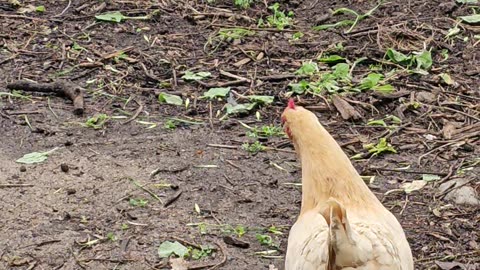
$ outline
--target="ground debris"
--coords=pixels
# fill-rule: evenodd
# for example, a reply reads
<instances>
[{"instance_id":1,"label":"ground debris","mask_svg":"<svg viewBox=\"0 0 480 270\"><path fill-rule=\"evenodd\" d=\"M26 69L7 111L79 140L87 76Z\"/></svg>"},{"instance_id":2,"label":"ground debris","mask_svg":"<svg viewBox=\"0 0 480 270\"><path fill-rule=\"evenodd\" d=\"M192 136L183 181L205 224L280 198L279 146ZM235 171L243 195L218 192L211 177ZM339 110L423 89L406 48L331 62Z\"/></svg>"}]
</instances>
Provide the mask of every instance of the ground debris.
<instances>
[{"instance_id":1,"label":"ground debris","mask_svg":"<svg viewBox=\"0 0 480 270\"><path fill-rule=\"evenodd\" d=\"M74 114L79 115L83 114L84 110L84 103L83 94L84 90L80 87L70 82L64 81L58 81L51 83L38 83L24 80L20 80L7 84L7 89L13 90L17 90L33 92L54 93L60 96L68 97L73 103L74 107Z\"/></svg>"},{"instance_id":2,"label":"ground debris","mask_svg":"<svg viewBox=\"0 0 480 270\"><path fill-rule=\"evenodd\" d=\"M358 120L362 118L361 114L357 111L356 112L355 108L346 101L339 96L337 95L333 95L332 98L333 103L335 107L340 113L343 119L346 120L350 120L350 119L354 120Z\"/></svg>"}]
</instances>

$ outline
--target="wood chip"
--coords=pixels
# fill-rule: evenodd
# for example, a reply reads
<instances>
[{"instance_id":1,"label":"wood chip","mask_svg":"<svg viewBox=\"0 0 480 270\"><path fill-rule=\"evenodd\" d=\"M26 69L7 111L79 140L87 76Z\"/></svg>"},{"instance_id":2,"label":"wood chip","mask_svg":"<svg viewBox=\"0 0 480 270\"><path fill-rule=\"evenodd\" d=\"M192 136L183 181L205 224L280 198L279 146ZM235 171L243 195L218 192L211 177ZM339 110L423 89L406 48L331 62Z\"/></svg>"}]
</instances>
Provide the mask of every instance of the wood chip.
<instances>
[{"instance_id":1,"label":"wood chip","mask_svg":"<svg viewBox=\"0 0 480 270\"><path fill-rule=\"evenodd\" d=\"M250 62L252 60L249 58L245 58L233 64L236 67L240 67Z\"/></svg>"},{"instance_id":2,"label":"wood chip","mask_svg":"<svg viewBox=\"0 0 480 270\"><path fill-rule=\"evenodd\" d=\"M337 95L333 95L332 98L333 103L335 107L340 113L343 119L346 120L352 119L354 120L358 120L362 118L362 117L359 112L357 112L353 106L352 106L346 101L339 96Z\"/></svg>"},{"instance_id":3,"label":"wood chip","mask_svg":"<svg viewBox=\"0 0 480 270\"><path fill-rule=\"evenodd\" d=\"M449 140L453 137L451 136L456 134L456 129L455 125L451 122L446 122L443 127L442 132L443 137L448 140Z\"/></svg>"}]
</instances>

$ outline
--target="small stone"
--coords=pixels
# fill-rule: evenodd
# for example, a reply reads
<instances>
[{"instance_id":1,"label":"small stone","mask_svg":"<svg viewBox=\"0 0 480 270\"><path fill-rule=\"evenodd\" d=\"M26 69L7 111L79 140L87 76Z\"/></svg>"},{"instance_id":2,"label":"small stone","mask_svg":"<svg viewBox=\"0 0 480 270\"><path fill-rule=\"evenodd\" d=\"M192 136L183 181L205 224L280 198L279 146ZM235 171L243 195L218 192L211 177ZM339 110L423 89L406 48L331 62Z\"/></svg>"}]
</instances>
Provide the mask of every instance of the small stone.
<instances>
[{"instance_id":1,"label":"small stone","mask_svg":"<svg viewBox=\"0 0 480 270\"><path fill-rule=\"evenodd\" d=\"M69 170L69 166L67 164L63 163L60 165L60 167L63 173L64 171L66 174Z\"/></svg>"},{"instance_id":2,"label":"small stone","mask_svg":"<svg viewBox=\"0 0 480 270\"><path fill-rule=\"evenodd\" d=\"M477 206L480 205L480 199L476 193L474 188L465 184L467 184L468 179L455 179L442 184L438 187L440 192L444 192L450 189L452 190L445 196L446 201L447 200L453 201L457 204L461 204Z\"/></svg>"},{"instance_id":3,"label":"small stone","mask_svg":"<svg viewBox=\"0 0 480 270\"><path fill-rule=\"evenodd\" d=\"M242 241L238 239L229 236L225 236L224 235L223 240L226 244L230 245L244 249L251 247L249 246L251 245L247 242Z\"/></svg>"},{"instance_id":4,"label":"small stone","mask_svg":"<svg viewBox=\"0 0 480 270\"><path fill-rule=\"evenodd\" d=\"M20 165L20 172L26 172L26 168L23 164L21 167Z\"/></svg>"}]
</instances>

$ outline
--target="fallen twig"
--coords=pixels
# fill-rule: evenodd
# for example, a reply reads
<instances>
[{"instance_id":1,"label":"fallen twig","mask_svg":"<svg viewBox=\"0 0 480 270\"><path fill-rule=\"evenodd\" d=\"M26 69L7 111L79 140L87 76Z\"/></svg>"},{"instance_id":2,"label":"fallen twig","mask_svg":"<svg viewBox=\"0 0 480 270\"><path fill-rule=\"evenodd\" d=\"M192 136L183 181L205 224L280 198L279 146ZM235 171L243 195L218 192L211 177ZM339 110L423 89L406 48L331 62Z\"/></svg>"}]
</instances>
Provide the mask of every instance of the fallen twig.
<instances>
[{"instance_id":1,"label":"fallen twig","mask_svg":"<svg viewBox=\"0 0 480 270\"><path fill-rule=\"evenodd\" d=\"M387 168L373 167L369 167L370 170L385 171L400 172L410 174L429 174L442 176L446 176L449 174L447 173L436 172L426 171L417 171L407 170L395 168Z\"/></svg>"},{"instance_id":2,"label":"fallen twig","mask_svg":"<svg viewBox=\"0 0 480 270\"><path fill-rule=\"evenodd\" d=\"M77 115L83 114L84 108L83 89L79 86L67 81L59 81L51 83L37 83L24 80L20 80L9 84L7 84L6 88L12 90L19 90L33 92L54 93L60 96L66 97L73 101L74 109L73 113Z\"/></svg>"},{"instance_id":3,"label":"fallen twig","mask_svg":"<svg viewBox=\"0 0 480 270\"><path fill-rule=\"evenodd\" d=\"M154 193L138 183L138 182L131 178L128 179L131 181L132 181L132 183L136 186L140 188L146 192L161 203L163 203L163 201Z\"/></svg>"},{"instance_id":4,"label":"fallen twig","mask_svg":"<svg viewBox=\"0 0 480 270\"><path fill-rule=\"evenodd\" d=\"M138 109L136 111L132 117L121 124L127 124L131 122L137 118L142 111L144 107L142 103L137 102L139 105Z\"/></svg>"},{"instance_id":5,"label":"fallen twig","mask_svg":"<svg viewBox=\"0 0 480 270\"><path fill-rule=\"evenodd\" d=\"M178 192L174 195L174 196L170 198L165 202L164 207L167 207L177 200L181 195L183 192L184 191L180 191Z\"/></svg>"},{"instance_id":6,"label":"fallen twig","mask_svg":"<svg viewBox=\"0 0 480 270\"><path fill-rule=\"evenodd\" d=\"M32 187L35 185L31 184L0 184L0 188L7 188L22 187Z\"/></svg>"}]
</instances>

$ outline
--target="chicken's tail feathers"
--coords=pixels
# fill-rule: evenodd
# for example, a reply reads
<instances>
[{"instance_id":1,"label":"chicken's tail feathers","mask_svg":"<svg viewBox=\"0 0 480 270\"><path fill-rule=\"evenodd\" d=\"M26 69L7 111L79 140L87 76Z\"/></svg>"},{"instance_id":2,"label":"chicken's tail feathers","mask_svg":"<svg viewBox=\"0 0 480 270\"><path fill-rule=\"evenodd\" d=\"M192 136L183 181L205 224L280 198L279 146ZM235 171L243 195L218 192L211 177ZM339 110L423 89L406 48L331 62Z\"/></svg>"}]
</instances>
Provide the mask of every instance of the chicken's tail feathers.
<instances>
[{"instance_id":1,"label":"chicken's tail feathers","mask_svg":"<svg viewBox=\"0 0 480 270\"><path fill-rule=\"evenodd\" d=\"M351 235L350 226L347 217L346 209L342 205L342 204L333 198L330 198L320 207L319 212L325 219L329 227L328 242L329 257L327 269L325 270L332 270L336 269L335 264L336 251L338 247L339 241L345 240L350 241L351 239ZM345 239L338 239L343 238Z\"/></svg>"}]
</instances>

